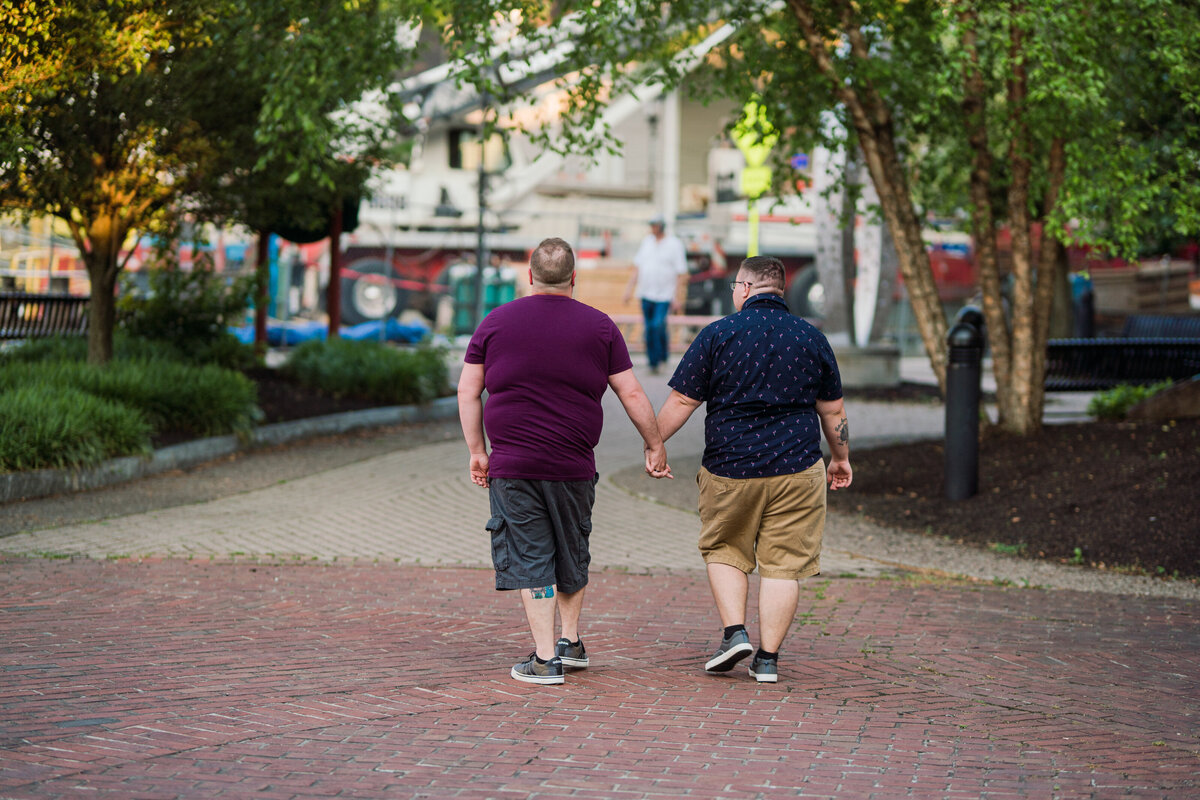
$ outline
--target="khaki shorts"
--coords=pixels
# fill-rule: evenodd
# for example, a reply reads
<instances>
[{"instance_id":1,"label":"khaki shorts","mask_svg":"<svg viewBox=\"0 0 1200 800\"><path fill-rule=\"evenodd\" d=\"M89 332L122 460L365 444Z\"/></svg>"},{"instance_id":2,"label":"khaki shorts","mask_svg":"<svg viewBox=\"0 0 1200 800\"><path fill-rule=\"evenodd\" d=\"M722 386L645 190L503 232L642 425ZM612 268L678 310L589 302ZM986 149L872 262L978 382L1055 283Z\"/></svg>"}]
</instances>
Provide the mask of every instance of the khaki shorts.
<instances>
[{"instance_id":1,"label":"khaki shorts","mask_svg":"<svg viewBox=\"0 0 1200 800\"><path fill-rule=\"evenodd\" d=\"M702 467L696 479L700 490L699 509L702 525L698 546L705 562L727 564L750 574L757 566L763 578L796 579L817 574L820 570L820 554L826 511L825 463L819 459L813 466L800 473L759 478L737 479L717 476Z\"/></svg>"}]
</instances>

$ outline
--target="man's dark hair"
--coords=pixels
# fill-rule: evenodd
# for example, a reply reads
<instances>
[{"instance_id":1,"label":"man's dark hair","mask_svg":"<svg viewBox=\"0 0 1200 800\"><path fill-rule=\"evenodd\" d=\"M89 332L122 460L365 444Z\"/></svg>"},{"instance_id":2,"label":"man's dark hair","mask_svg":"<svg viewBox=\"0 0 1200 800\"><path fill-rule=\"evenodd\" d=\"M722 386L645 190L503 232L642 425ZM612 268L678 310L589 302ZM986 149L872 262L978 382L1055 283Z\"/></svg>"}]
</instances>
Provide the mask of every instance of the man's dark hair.
<instances>
[{"instance_id":1,"label":"man's dark hair","mask_svg":"<svg viewBox=\"0 0 1200 800\"><path fill-rule=\"evenodd\" d=\"M749 274L756 288L772 288L782 292L785 288L785 269L783 263L777 258L769 256L756 256L745 259L742 263L740 269Z\"/></svg>"},{"instance_id":2,"label":"man's dark hair","mask_svg":"<svg viewBox=\"0 0 1200 800\"><path fill-rule=\"evenodd\" d=\"M540 243L531 255L530 264L534 279L538 283L549 286L559 286L569 283L575 268L575 259L572 249L568 243L560 238L547 238Z\"/></svg>"}]
</instances>

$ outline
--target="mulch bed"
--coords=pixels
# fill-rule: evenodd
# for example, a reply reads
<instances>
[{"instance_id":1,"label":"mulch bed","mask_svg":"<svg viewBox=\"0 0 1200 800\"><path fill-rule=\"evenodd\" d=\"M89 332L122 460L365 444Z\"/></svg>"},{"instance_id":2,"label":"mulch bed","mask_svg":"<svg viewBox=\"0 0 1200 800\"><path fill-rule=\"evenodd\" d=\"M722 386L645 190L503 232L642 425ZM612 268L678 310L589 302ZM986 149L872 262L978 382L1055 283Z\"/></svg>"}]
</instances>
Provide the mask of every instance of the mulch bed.
<instances>
[{"instance_id":1,"label":"mulch bed","mask_svg":"<svg viewBox=\"0 0 1200 800\"><path fill-rule=\"evenodd\" d=\"M925 442L852 452L854 482L851 491L830 493L830 507L846 512L857 512L878 523L1016 555L1166 576L1200 577L1200 503L1196 502L1200 478L1200 419L1161 423L1125 423L1103 422L1047 426L1031 438L985 433L980 446L978 495L963 501L945 500L944 451L941 442Z\"/></svg>"},{"instance_id":2,"label":"mulch bed","mask_svg":"<svg viewBox=\"0 0 1200 800\"><path fill-rule=\"evenodd\" d=\"M265 416L263 423L267 424L377 407L381 404L374 400L352 397L336 397L311 389L287 379L274 370L267 368L260 368L243 373L256 383L258 391L259 405Z\"/></svg>"},{"instance_id":3,"label":"mulch bed","mask_svg":"<svg viewBox=\"0 0 1200 800\"><path fill-rule=\"evenodd\" d=\"M263 367L242 372L256 384L258 395L258 405L265 415L259 424L269 424L370 408L381 406L378 401L355 397L337 397L309 388L290 380L272 369ZM193 440L197 436L191 431L167 430L152 435L152 446L158 448Z\"/></svg>"}]
</instances>

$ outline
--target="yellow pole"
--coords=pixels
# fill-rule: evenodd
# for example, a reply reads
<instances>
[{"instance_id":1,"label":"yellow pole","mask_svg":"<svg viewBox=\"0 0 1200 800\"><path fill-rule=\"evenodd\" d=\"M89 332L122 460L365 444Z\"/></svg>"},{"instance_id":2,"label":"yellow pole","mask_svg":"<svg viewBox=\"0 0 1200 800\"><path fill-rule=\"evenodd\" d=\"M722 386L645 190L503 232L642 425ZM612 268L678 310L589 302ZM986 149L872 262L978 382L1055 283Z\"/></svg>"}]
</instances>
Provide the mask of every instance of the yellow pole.
<instances>
[{"instance_id":1,"label":"yellow pole","mask_svg":"<svg viewBox=\"0 0 1200 800\"><path fill-rule=\"evenodd\" d=\"M758 255L759 227L758 199L756 197L749 200L748 221L748 234L747 257L753 257Z\"/></svg>"}]
</instances>

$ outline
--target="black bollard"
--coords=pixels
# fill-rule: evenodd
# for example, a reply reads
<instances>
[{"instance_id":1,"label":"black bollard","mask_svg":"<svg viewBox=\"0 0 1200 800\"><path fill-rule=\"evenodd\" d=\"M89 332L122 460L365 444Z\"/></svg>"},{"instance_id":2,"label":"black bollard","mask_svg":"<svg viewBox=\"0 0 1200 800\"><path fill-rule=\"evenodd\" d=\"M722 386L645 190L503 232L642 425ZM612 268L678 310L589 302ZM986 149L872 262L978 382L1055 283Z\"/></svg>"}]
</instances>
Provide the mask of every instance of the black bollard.
<instances>
[{"instance_id":1,"label":"black bollard","mask_svg":"<svg viewBox=\"0 0 1200 800\"><path fill-rule=\"evenodd\" d=\"M981 387L981 368L984 340L982 332L983 316L977 308L968 305L961 310L948 334L949 356L945 410L945 493L949 500L963 500L974 496L978 489L978 446Z\"/></svg>"}]
</instances>

